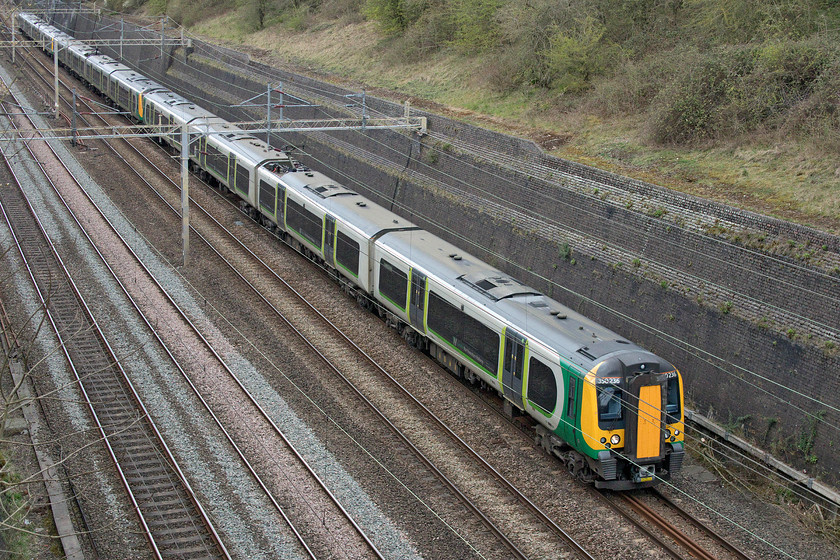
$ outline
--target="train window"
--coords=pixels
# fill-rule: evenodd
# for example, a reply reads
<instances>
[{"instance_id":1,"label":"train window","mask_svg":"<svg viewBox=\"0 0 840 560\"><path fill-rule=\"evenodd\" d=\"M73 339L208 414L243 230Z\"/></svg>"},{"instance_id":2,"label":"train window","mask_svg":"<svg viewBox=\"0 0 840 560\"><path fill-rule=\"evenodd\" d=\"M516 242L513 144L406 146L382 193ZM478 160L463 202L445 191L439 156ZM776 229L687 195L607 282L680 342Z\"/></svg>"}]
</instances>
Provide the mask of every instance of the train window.
<instances>
[{"instance_id":1,"label":"train window","mask_svg":"<svg viewBox=\"0 0 840 560\"><path fill-rule=\"evenodd\" d=\"M529 363L528 384L528 399L537 406L547 413L551 413L556 407L557 395L557 383L552 369L547 365L531 356Z\"/></svg>"},{"instance_id":2,"label":"train window","mask_svg":"<svg viewBox=\"0 0 840 560\"><path fill-rule=\"evenodd\" d=\"M616 421L622 419L622 413L623 409L621 400L622 394L620 387L614 385L610 386L598 386L598 405L599 421Z\"/></svg>"},{"instance_id":3,"label":"train window","mask_svg":"<svg viewBox=\"0 0 840 560\"><path fill-rule=\"evenodd\" d=\"M572 418L576 417L576 411L575 407L576 401L576 391L577 379L573 373L569 376L569 388L567 397L566 416Z\"/></svg>"},{"instance_id":4,"label":"train window","mask_svg":"<svg viewBox=\"0 0 840 560\"><path fill-rule=\"evenodd\" d=\"M428 297L428 328L438 335L475 362L489 373L495 377L498 368L500 339L499 335L476 319L466 314L431 290Z\"/></svg>"},{"instance_id":5,"label":"train window","mask_svg":"<svg viewBox=\"0 0 840 560\"><path fill-rule=\"evenodd\" d=\"M667 421L669 423L679 422L680 416L680 407L679 384L679 380L676 376L668 380L667 389L667 393L666 412L669 417Z\"/></svg>"},{"instance_id":6,"label":"train window","mask_svg":"<svg viewBox=\"0 0 840 560\"><path fill-rule=\"evenodd\" d=\"M400 270L384 259L380 261L379 288L379 293L389 301L399 308L404 311L406 306L407 293L408 289L408 281L407 274Z\"/></svg>"},{"instance_id":7,"label":"train window","mask_svg":"<svg viewBox=\"0 0 840 560\"><path fill-rule=\"evenodd\" d=\"M236 169L235 186L238 191L247 196L249 193L250 173L247 168L241 165L237 164Z\"/></svg>"},{"instance_id":8,"label":"train window","mask_svg":"<svg viewBox=\"0 0 840 560\"><path fill-rule=\"evenodd\" d=\"M352 239L339 230L337 235L336 256L337 263L347 270L352 275L358 277L359 269L360 246L358 242Z\"/></svg>"},{"instance_id":9,"label":"train window","mask_svg":"<svg viewBox=\"0 0 840 560\"><path fill-rule=\"evenodd\" d=\"M130 107L130 93L127 88L119 87L119 96L118 103L120 107L125 108Z\"/></svg>"},{"instance_id":10,"label":"train window","mask_svg":"<svg viewBox=\"0 0 840 560\"><path fill-rule=\"evenodd\" d=\"M286 222L288 226L298 233L319 250L321 250L321 242L323 226L323 219L305 209L302 205L290 198L287 201L287 209Z\"/></svg>"},{"instance_id":11,"label":"train window","mask_svg":"<svg viewBox=\"0 0 840 560\"><path fill-rule=\"evenodd\" d=\"M228 159L227 155L221 153L219 150L207 143L205 150L206 154L205 161L209 170L213 171L216 175L221 176L222 180L227 181Z\"/></svg>"},{"instance_id":12,"label":"train window","mask_svg":"<svg viewBox=\"0 0 840 560\"><path fill-rule=\"evenodd\" d=\"M274 215L275 211L276 190L274 186L263 180L260 180L259 201L261 207L273 215Z\"/></svg>"}]
</instances>

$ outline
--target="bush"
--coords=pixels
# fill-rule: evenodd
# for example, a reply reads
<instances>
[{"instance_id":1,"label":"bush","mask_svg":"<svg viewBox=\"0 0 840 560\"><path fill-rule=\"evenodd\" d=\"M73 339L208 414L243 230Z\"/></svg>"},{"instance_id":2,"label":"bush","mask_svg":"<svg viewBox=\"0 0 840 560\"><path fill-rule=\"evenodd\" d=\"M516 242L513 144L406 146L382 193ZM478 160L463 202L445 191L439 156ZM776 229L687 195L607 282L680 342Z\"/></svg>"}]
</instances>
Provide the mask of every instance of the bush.
<instances>
[{"instance_id":1,"label":"bush","mask_svg":"<svg viewBox=\"0 0 840 560\"><path fill-rule=\"evenodd\" d=\"M471 54L478 52L485 52L498 45L500 34L500 27L496 15L504 0L454 0L449 3L455 29L454 42L464 53Z\"/></svg>"},{"instance_id":2,"label":"bush","mask_svg":"<svg viewBox=\"0 0 840 560\"><path fill-rule=\"evenodd\" d=\"M676 56L672 50L650 55L639 60L623 60L614 74L594 82L594 92L589 101L590 105L608 115L616 115L645 112L660 91L672 80L675 73L673 60Z\"/></svg>"},{"instance_id":3,"label":"bush","mask_svg":"<svg viewBox=\"0 0 840 560\"><path fill-rule=\"evenodd\" d=\"M410 26L421 17L427 4L421 0L367 0L364 7L364 12L367 17L378 22L383 30L388 34L394 35L402 33Z\"/></svg>"},{"instance_id":4,"label":"bush","mask_svg":"<svg viewBox=\"0 0 840 560\"><path fill-rule=\"evenodd\" d=\"M550 46L546 54L548 67L553 76L553 85L563 92L572 92L579 91L587 87L593 77L602 73L610 66L618 52L617 48L605 39L606 27L591 16L587 16L576 21L573 28L557 27L550 40Z\"/></svg>"},{"instance_id":5,"label":"bush","mask_svg":"<svg viewBox=\"0 0 840 560\"><path fill-rule=\"evenodd\" d=\"M687 51L678 66L679 72L655 97L650 107L649 134L657 142L665 144L672 143L683 143L714 138L725 131L731 133L739 124L737 120L732 120L730 115L721 114L722 107L726 107L733 93L737 94L738 79L750 71L752 63L749 49L734 47L704 53Z\"/></svg>"}]
</instances>

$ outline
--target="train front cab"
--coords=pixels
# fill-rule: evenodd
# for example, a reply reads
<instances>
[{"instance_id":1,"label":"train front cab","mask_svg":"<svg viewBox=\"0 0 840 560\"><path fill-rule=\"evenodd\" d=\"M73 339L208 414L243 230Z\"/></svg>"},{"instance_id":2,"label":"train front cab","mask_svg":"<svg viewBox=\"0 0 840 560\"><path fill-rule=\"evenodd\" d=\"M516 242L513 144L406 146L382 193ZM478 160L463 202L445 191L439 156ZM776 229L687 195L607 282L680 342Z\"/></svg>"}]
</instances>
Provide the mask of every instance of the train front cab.
<instances>
[{"instance_id":1,"label":"train front cab","mask_svg":"<svg viewBox=\"0 0 840 560\"><path fill-rule=\"evenodd\" d=\"M586 375L583 385L580 422L583 441L591 452L587 453L590 466L600 477L595 483L596 487L617 490L623 490L651 486L676 474L681 469L684 453L684 435L682 379L678 371L670 365L647 353L631 353L603 361Z\"/></svg>"}]
</instances>

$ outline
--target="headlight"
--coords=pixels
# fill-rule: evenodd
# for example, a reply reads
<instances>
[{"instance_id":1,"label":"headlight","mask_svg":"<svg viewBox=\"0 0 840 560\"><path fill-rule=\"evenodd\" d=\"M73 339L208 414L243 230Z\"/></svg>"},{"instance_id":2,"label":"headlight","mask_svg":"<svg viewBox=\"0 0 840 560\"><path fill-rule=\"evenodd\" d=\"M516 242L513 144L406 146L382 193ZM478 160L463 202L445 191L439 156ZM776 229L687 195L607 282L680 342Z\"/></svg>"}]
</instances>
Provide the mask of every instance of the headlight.
<instances>
[{"instance_id":1,"label":"headlight","mask_svg":"<svg viewBox=\"0 0 840 560\"><path fill-rule=\"evenodd\" d=\"M610 438L610 443L613 445L617 445L620 441L621 437L617 434L613 434Z\"/></svg>"},{"instance_id":2,"label":"headlight","mask_svg":"<svg viewBox=\"0 0 840 560\"><path fill-rule=\"evenodd\" d=\"M666 439L670 439L672 436L670 429L666 429Z\"/></svg>"},{"instance_id":3,"label":"headlight","mask_svg":"<svg viewBox=\"0 0 840 560\"><path fill-rule=\"evenodd\" d=\"M600 440L601 445L602 444L605 444L607 440L606 437L602 437Z\"/></svg>"},{"instance_id":4,"label":"headlight","mask_svg":"<svg viewBox=\"0 0 840 560\"><path fill-rule=\"evenodd\" d=\"M680 430L676 429L674 431L674 436L679 436L680 434Z\"/></svg>"}]
</instances>

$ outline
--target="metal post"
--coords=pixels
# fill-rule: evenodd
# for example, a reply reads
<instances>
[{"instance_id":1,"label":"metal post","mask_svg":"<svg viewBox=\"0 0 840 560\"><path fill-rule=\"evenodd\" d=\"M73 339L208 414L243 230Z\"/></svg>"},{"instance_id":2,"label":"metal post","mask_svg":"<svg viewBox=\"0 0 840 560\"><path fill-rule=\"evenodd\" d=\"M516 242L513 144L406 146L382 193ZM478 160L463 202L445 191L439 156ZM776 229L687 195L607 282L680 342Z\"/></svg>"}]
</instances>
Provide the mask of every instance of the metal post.
<instances>
[{"instance_id":1,"label":"metal post","mask_svg":"<svg viewBox=\"0 0 840 560\"><path fill-rule=\"evenodd\" d=\"M77 122L76 99L76 90L77 89L73 88L72 113L72 122L71 126L72 134L71 145L75 147L77 143L76 139L77 133Z\"/></svg>"},{"instance_id":2,"label":"metal post","mask_svg":"<svg viewBox=\"0 0 840 560\"><path fill-rule=\"evenodd\" d=\"M16 25L15 20L15 11L12 14L12 22L11 26L12 38L12 63L15 64L16 48L16 34L15 29Z\"/></svg>"},{"instance_id":3,"label":"metal post","mask_svg":"<svg viewBox=\"0 0 840 560\"><path fill-rule=\"evenodd\" d=\"M366 91L367 90L363 89L362 96L362 130L364 131L366 127L367 116L366 113Z\"/></svg>"},{"instance_id":4,"label":"metal post","mask_svg":"<svg viewBox=\"0 0 840 560\"><path fill-rule=\"evenodd\" d=\"M279 82L277 88L277 89L280 94L280 99L278 107L279 107L279 120L282 127L282 122L284 117L283 113L284 107L283 82Z\"/></svg>"},{"instance_id":5,"label":"metal post","mask_svg":"<svg viewBox=\"0 0 840 560\"><path fill-rule=\"evenodd\" d=\"M120 60L123 60L123 53L124 31L124 20L125 19L121 18L120 23L121 24L120 29Z\"/></svg>"},{"instance_id":6,"label":"metal post","mask_svg":"<svg viewBox=\"0 0 840 560\"><path fill-rule=\"evenodd\" d=\"M267 86L267 123L266 142L270 148L271 125L271 93L272 87L270 83Z\"/></svg>"},{"instance_id":7,"label":"metal post","mask_svg":"<svg viewBox=\"0 0 840 560\"><path fill-rule=\"evenodd\" d=\"M58 52L59 48L57 42L53 39L54 63L54 76L55 112L55 118L58 119L59 117L59 90L58 67Z\"/></svg>"},{"instance_id":8,"label":"metal post","mask_svg":"<svg viewBox=\"0 0 840 560\"><path fill-rule=\"evenodd\" d=\"M165 31L165 25L167 16L165 14L163 17L162 15L161 32L161 44L160 48L161 54L161 59L163 59L164 53Z\"/></svg>"},{"instance_id":9,"label":"metal post","mask_svg":"<svg viewBox=\"0 0 840 560\"><path fill-rule=\"evenodd\" d=\"M182 228L183 258L183 266L186 267L188 263L189 249L189 208L188 203L189 199L188 174L189 145L188 124L182 124L181 137L181 194Z\"/></svg>"}]
</instances>

